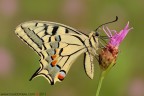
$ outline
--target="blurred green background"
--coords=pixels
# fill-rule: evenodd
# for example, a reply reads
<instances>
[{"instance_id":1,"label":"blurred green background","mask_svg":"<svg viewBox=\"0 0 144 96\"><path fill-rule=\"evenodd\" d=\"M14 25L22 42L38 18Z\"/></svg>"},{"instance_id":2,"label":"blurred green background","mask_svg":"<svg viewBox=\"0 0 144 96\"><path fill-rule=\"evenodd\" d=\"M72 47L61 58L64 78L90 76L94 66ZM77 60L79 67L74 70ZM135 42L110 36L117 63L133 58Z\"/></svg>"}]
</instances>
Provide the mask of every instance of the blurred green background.
<instances>
[{"instance_id":1,"label":"blurred green background","mask_svg":"<svg viewBox=\"0 0 144 96\"><path fill-rule=\"evenodd\" d=\"M104 80L100 94L100 96L144 96L144 65L143 61L144 57L144 47L142 38L144 38L144 0L0 0L0 93L31 93L36 95L27 95L30 96L95 96L100 70L98 64L96 60L94 61L95 69L95 75L93 80L90 80L86 75L84 71L83 64L83 55L80 56L72 66L64 81L60 83L59 82L52 86L47 82L45 78L41 77L36 78L31 81L28 80L32 75L39 67L39 57L25 44L15 35L14 31L17 25L23 22L31 20L40 20L57 22L65 24L75 28L89 34L91 30L93 30L101 24L115 19L115 15L119 17L118 22L107 25L112 29L119 31L125 26L128 21L130 22L130 26L134 28L128 35L124 41L120 46L120 52L118 58L117 63L106 77Z\"/></svg>"}]
</instances>

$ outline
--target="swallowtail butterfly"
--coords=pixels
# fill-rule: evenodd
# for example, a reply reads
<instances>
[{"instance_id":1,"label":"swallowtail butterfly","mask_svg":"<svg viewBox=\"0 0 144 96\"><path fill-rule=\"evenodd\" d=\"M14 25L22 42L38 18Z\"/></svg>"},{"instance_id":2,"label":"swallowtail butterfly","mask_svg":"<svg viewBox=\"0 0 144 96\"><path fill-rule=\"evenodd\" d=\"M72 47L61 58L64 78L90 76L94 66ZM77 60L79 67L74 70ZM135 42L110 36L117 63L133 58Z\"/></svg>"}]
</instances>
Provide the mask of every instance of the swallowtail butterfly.
<instances>
[{"instance_id":1,"label":"swallowtail butterfly","mask_svg":"<svg viewBox=\"0 0 144 96\"><path fill-rule=\"evenodd\" d=\"M97 55L97 51L99 47L99 39L98 41L99 36L98 32L94 31L93 31L88 35L85 34L75 29L65 25L59 23L44 21L30 21L21 24L17 27L15 31L16 35L30 47L40 56L40 61L39 59L40 64L40 68L34 73L30 80L31 80L35 77L39 76L43 76L48 80L51 85L55 84L58 81L62 81L65 77L74 61L83 53L84 53L84 66L86 74L93 80L94 72L93 57Z\"/></svg>"}]
</instances>

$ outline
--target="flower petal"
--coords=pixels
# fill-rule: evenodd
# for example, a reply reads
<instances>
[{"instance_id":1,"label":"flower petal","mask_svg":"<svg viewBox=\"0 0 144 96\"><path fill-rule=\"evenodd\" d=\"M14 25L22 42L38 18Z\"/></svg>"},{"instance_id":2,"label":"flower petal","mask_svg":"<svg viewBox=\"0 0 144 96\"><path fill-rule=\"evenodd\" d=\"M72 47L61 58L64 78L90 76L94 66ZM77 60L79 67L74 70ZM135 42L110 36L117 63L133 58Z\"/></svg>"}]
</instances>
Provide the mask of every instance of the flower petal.
<instances>
[{"instance_id":1,"label":"flower petal","mask_svg":"<svg viewBox=\"0 0 144 96\"><path fill-rule=\"evenodd\" d=\"M120 33L115 33L110 39L109 44L114 46L118 47L123 40L126 36L128 32L132 29L134 28L129 28L129 22L128 22L124 29L119 32Z\"/></svg>"}]
</instances>

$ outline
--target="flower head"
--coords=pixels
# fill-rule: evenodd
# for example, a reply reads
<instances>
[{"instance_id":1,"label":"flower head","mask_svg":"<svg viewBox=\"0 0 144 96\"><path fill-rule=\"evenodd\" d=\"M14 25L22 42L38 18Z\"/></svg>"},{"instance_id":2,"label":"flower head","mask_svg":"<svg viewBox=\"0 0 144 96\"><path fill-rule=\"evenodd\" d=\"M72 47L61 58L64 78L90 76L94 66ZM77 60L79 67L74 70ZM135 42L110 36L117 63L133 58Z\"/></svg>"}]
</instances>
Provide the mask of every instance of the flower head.
<instances>
[{"instance_id":1,"label":"flower head","mask_svg":"<svg viewBox=\"0 0 144 96\"><path fill-rule=\"evenodd\" d=\"M106 70L109 66L111 64L115 64L116 62L117 57L118 53L118 48L120 44L126 36L127 34L132 28L129 28L129 22L128 22L124 29L122 29L119 33L114 30L110 30L107 26L105 30L104 26L103 29L106 34L109 38L108 44L103 48L102 49L99 55L99 62L101 69ZM112 33L113 31L113 35Z\"/></svg>"}]
</instances>

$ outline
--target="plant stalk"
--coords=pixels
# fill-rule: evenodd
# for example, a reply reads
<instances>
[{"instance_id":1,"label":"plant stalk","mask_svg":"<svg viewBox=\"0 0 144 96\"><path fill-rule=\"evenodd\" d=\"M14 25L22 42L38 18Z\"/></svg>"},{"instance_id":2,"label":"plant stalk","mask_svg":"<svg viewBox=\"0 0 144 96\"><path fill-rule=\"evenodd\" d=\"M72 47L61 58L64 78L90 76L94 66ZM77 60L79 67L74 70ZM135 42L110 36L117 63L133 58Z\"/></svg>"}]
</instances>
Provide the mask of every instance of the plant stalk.
<instances>
[{"instance_id":1,"label":"plant stalk","mask_svg":"<svg viewBox=\"0 0 144 96\"><path fill-rule=\"evenodd\" d=\"M115 64L114 61L113 61L106 70L102 70L98 84L98 86L96 92L96 96L99 96L100 91L102 84L103 80L106 75L114 65Z\"/></svg>"},{"instance_id":2,"label":"plant stalk","mask_svg":"<svg viewBox=\"0 0 144 96\"><path fill-rule=\"evenodd\" d=\"M98 87L96 92L96 96L99 96L100 91L104 77L103 74L104 70L101 74L100 79L98 83Z\"/></svg>"}]
</instances>

